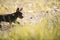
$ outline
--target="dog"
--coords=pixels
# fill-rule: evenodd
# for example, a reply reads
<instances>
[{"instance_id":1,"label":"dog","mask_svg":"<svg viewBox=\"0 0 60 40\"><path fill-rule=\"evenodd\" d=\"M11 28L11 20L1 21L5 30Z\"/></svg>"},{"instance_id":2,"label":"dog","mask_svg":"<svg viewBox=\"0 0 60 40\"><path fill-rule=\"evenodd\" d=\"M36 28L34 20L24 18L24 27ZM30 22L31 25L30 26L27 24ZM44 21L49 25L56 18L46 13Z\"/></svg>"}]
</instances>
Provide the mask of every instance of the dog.
<instances>
[{"instance_id":1,"label":"dog","mask_svg":"<svg viewBox=\"0 0 60 40\"><path fill-rule=\"evenodd\" d=\"M16 10L16 12L10 14L6 14L0 15L0 23L3 22L9 22L10 26L12 23L13 22L15 22L17 18L23 19L22 18L24 17L22 15L24 14L21 12L23 8L19 9L18 7Z\"/></svg>"}]
</instances>

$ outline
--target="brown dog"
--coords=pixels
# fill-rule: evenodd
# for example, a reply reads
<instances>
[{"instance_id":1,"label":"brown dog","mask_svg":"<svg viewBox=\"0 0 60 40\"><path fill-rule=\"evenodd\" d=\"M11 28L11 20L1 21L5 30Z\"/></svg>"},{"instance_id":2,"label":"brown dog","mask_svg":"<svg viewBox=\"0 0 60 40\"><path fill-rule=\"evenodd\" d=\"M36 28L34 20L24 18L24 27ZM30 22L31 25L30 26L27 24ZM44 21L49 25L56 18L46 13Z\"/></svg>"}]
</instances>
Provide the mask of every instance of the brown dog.
<instances>
[{"instance_id":1,"label":"brown dog","mask_svg":"<svg viewBox=\"0 0 60 40\"><path fill-rule=\"evenodd\" d=\"M17 8L16 12L9 14L0 15L0 23L3 22L9 22L11 25L13 21L14 23L18 17L21 19L23 18L22 14L24 14L20 11L22 11L22 7L21 9Z\"/></svg>"}]
</instances>

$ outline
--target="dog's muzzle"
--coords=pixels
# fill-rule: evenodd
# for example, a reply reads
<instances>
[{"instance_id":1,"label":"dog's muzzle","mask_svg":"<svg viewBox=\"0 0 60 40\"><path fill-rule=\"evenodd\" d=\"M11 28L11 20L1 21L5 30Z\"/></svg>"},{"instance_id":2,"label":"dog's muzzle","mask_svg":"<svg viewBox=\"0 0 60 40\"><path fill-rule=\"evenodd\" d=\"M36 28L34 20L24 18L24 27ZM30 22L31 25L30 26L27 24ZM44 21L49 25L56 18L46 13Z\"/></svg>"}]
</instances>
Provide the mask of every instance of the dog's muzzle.
<instances>
[{"instance_id":1,"label":"dog's muzzle","mask_svg":"<svg viewBox=\"0 0 60 40\"><path fill-rule=\"evenodd\" d=\"M18 17L21 19L24 17L22 16Z\"/></svg>"}]
</instances>

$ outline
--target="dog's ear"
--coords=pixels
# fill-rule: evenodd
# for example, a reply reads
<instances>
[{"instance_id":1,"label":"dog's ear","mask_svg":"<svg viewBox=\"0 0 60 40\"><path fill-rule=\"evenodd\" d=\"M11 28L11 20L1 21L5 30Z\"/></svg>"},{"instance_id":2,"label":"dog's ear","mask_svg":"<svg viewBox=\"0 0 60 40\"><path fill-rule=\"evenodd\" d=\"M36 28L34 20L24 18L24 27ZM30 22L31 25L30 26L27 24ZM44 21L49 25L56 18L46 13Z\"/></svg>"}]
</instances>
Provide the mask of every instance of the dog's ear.
<instances>
[{"instance_id":1,"label":"dog's ear","mask_svg":"<svg viewBox=\"0 0 60 40\"><path fill-rule=\"evenodd\" d=\"M22 8L18 11L22 11L23 8Z\"/></svg>"},{"instance_id":2,"label":"dog's ear","mask_svg":"<svg viewBox=\"0 0 60 40\"><path fill-rule=\"evenodd\" d=\"M19 11L19 8L17 8L16 12Z\"/></svg>"}]
</instances>

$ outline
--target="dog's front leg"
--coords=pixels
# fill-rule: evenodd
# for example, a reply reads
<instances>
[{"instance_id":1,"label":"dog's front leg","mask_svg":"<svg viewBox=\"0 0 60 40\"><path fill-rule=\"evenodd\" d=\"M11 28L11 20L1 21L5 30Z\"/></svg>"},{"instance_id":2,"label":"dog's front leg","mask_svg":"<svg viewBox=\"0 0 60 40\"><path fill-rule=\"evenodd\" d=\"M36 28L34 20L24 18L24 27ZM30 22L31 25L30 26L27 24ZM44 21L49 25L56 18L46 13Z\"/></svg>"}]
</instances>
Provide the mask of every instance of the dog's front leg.
<instances>
[{"instance_id":1,"label":"dog's front leg","mask_svg":"<svg viewBox=\"0 0 60 40\"><path fill-rule=\"evenodd\" d=\"M10 24L9 28L12 28L12 22L10 20L9 24Z\"/></svg>"}]
</instances>

